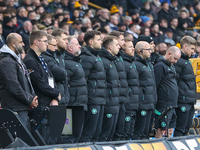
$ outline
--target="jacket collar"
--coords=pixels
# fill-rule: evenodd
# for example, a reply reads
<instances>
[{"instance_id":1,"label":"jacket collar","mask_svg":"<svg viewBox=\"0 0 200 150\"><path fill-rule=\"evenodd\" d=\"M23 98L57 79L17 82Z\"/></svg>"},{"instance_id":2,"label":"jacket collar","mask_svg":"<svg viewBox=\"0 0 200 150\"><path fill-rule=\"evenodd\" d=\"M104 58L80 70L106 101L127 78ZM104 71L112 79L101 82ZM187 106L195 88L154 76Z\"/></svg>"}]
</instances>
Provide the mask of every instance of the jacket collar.
<instances>
[{"instance_id":1,"label":"jacket collar","mask_svg":"<svg viewBox=\"0 0 200 150\"><path fill-rule=\"evenodd\" d=\"M99 51L92 48L89 46L85 46L90 52L92 54L96 56L97 56L98 52Z\"/></svg>"},{"instance_id":2,"label":"jacket collar","mask_svg":"<svg viewBox=\"0 0 200 150\"><path fill-rule=\"evenodd\" d=\"M181 58L186 59L184 60L189 60L189 56L185 54L181 51Z\"/></svg>"},{"instance_id":3,"label":"jacket collar","mask_svg":"<svg viewBox=\"0 0 200 150\"><path fill-rule=\"evenodd\" d=\"M78 56L76 56L72 54L67 51L65 51L65 55L66 53L65 58L68 60L73 60L79 62L80 60L80 55Z\"/></svg>"},{"instance_id":4,"label":"jacket collar","mask_svg":"<svg viewBox=\"0 0 200 150\"><path fill-rule=\"evenodd\" d=\"M108 59L112 61L116 60L116 56L114 56L103 47L102 48L99 52L99 55Z\"/></svg>"}]
</instances>

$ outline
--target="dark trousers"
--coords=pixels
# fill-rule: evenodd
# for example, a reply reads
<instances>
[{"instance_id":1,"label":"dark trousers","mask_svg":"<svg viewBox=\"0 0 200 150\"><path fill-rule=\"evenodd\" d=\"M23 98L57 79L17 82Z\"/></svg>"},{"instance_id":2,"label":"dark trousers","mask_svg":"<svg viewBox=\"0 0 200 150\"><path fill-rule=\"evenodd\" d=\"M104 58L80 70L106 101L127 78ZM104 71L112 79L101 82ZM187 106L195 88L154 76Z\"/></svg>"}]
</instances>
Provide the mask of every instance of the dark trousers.
<instances>
[{"instance_id":1,"label":"dark trousers","mask_svg":"<svg viewBox=\"0 0 200 150\"><path fill-rule=\"evenodd\" d=\"M114 114L108 114L104 113L103 123L102 127L102 131L100 135L99 139L100 143L102 141L112 141L113 136L115 131L118 117L118 113Z\"/></svg>"},{"instance_id":2,"label":"dark trousers","mask_svg":"<svg viewBox=\"0 0 200 150\"><path fill-rule=\"evenodd\" d=\"M104 115L104 106L101 106L100 113L98 121L96 128L96 130L93 136L92 141L94 142L98 142L100 134L101 134L103 121Z\"/></svg>"},{"instance_id":3,"label":"dark trousers","mask_svg":"<svg viewBox=\"0 0 200 150\"><path fill-rule=\"evenodd\" d=\"M27 128L28 126L28 111L20 111L16 113L19 115L20 119Z\"/></svg>"},{"instance_id":4,"label":"dark trousers","mask_svg":"<svg viewBox=\"0 0 200 150\"><path fill-rule=\"evenodd\" d=\"M130 140L132 138L134 131L135 124L136 118L136 111L126 110L125 119L124 131L126 138L125 136L125 140Z\"/></svg>"},{"instance_id":5,"label":"dark trousers","mask_svg":"<svg viewBox=\"0 0 200 150\"><path fill-rule=\"evenodd\" d=\"M104 112L103 106L97 105L89 105L88 107L88 111L86 113L85 118L85 122L82 136L81 137L80 142L91 142L94 135L97 137L96 138L99 136L98 134L99 133L100 134L101 131L102 123L103 119L101 118L104 118L99 116L103 116ZM95 134L96 130L97 131L97 127L98 127L98 131L99 129L98 133Z\"/></svg>"},{"instance_id":6,"label":"dark trousers","mask_svg":"<svg viewBox=\"0 0 200 150\"><path fill-rule=\"evenodd\" d=\"M149 131L149 127L151 123L151 120L152 110L138 110L136 114L136 121L134 131L135 131L133 136L132 139L135 140L139 140L146 139L147 137L147 135Z\"/></svg>"},{"instance_id":7,"label":"dark trousers","mask_svg":"<svg viewBox=\"0 0 200 150\"><path fill-rule=\"evenodd\" d=\"M192 121L194 113L194 105L190 104L178 104L178 108L177 106L176 111L177 119L175 131L174 134L174 136L183 136L187 135L192 124Z\"/></svg>"},{"instance_id":8,"label":"dark trousers","mask_svg":"<svg viewBox=\"0 0 200 150\"><path fill-rule=\"evenodd\" d=\"M145 128L145 131L146 139L149 139L150 137L150 133L151 133L154 122L155 114L155 110L150 110L151 112L151 116L149 117L151 117L150 121L149 128Z\"/></svg>"},{"instance_id":9,"label":"dark trousers","mask_svg":"<svg viewBox=\"0 0 200 150\"><path fill-rule=\"evenodd\" d=\"M123 103L119 105L119 113L116 127L115 132L113 138L113 140L117 141L121 140L125 140L124 128L125 120L126 110L124 104L125 103Z\"/></svg>"}]
</instances>

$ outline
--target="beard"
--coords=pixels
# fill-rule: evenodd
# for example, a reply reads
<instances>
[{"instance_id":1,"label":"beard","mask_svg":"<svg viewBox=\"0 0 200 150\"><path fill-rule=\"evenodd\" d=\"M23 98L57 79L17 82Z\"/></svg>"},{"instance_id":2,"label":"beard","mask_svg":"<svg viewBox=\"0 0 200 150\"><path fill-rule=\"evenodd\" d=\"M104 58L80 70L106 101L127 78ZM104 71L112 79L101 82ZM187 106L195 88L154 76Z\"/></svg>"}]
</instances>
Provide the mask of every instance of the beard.
<instances>
[{"instance_id":1,"label":"beard","mask_svg":"<svg viewBox=\"0 0 200 150\"><path fill-rule=\"evenodd\" d=\"M62 47L61 48L58 44L57 46L58 50L62 52L66 50L66 48Z\"/></svg>"}]
</instances>

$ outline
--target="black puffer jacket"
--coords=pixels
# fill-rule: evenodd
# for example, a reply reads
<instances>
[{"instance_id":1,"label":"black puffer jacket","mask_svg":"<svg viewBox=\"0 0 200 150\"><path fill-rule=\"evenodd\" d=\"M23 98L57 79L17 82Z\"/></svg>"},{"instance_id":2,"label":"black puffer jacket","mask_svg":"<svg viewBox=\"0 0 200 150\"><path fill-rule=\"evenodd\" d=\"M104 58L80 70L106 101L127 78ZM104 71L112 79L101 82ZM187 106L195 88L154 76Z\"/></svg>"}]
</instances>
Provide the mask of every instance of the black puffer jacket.
<instances>
[{"instance_id":1,"label":"black puffer jacket","mask_svg":"<svg viewBox=\"0 0 200 150\"><path fill-rule=\"evenodd\" d=\"M134 57L130 57L130 56L124 53L122 56L122 57L124 61L125 68L126 74L129 90L129 100L127 104L125 104L126 109L129 110L137 110L139 106L139 79L138 74L135 63L134 62Z\"/></svg>"},{"instance_id":2,"label":"black puffer jacket","mask_svg":"<svg viewBox=\"0 0 200 150\"><path fill-rule=\"evenodd\" d=\"M105 113L118 113L119 109L119 89L118 91L119 85L119 75L115 65L114 62L116 59L117 58L110 53L104 48L102 48L99 53L99 55L101 58L104 65L104 67L106 75L106 81L107 85L106 94L106 100Z\"/></svg>"},{"instance_id":3,"label":"black puffer jacket","mask_svg":"<svg viewBox=\"0 0 200 150\"><path fill-rule=\"evenodd\" d=\"M24 64L18 62L16 57L15 57L10 53L9 52L8 48L5 44L1 49L0 58L0 99L2 108L5 108L10 109L13 111L20 111L29 110L29 107L35 95L31 85L28 73Z\"/></svg>"},{"instance_id":4,"label":"black puffer jacket","mask_svg":"<svg viewBox=\"0 0 200 150\"><path fill-rule=\"evenodd\" d=\"M66 70L62 68L59 65L58 67L58 63L55 58L55 52L48 49L46 50L48 51L43 52L42 55L44 59L45 59L49 66L55 80L55 82L57 86L57 88L58 88L61 95L61 101L60 99L59 104L63 105L67 105L69 101L69 93L68 89L66 85L67 81L67 74Z\"/></svg>"},{"instance_id":5,"label":"black puffer jacket","mask_svg":"<svg viewBox=\"0 0 200 150\"><path fill-rule=\"evenodd\" d=\"M87 92L87 85L85 77L85 74L81 64L80 63L80 58L79 56L77 57L74 55L66 51L65 52L65 64L68 77L68 82L70 98L69 105L74 106L84 106L85 110L86 108L88 99Z\"/></svg>"},{"instance_id":6,"label":"black puffer jacket","mask_svg":"<svg viewBox=\"0 0 200 150\"><path fill-rule=\"evenodd\" d=\"M177 82L179 90L178 102L183 103L191 104L195 104L196 102L196 84L195 77L191 63L189 60L189 57L183 53L181 53L181 57L177 62L175 65L175 67L177 75Z\"/></svg>"},{"instance_id":7,"label":"black puffer jacket","mask_svg":"<svg viewBox=\"0 0 200 150\"><path fill-rule=\"evenodd\" d=\"M85 77L87 81L88 93L88 104L91 105L105 105L106 103L106 93L105 95L106 89L106 82L105 84L106 77L103 64L100 57L97 55L98 51L91 48L92 47L86 46L84 47L82 47L81 59L81 63L83 68L85 72Z\"/></svg>"},{"instance_id":8,"label":"black puffer jacket","mask_svg":"<svg viewBox=\"0 0 200 150\"><path fill-rule=\"evenodd\" d=\"M155 76L157 88L157 93L158 99L157 103L156 108L165 108L169 106L175 107L177 106L178 94L178 88L176 78L176 72L174 66L169 64L165 58L163 57L159 57L157 60L157 62L154 67Z\"/></svg>"},{"instance_id":9,"label":"black puffer jacket","mask_svg":"<svg viewBox=\"0 0 200 150\"><path fill-rule=\"evenodd\" d=\"M119 102L122 103L127 103L128 99L128 83L126 78L126 74L124 66L123 57L122 59L123 52L120 50L117 56L115 63L117 70L119 74Z\"/></svg>"},{"instance_id":10,"label":"black puffer jacket","mask_svg":"<svg viewBox=\"0 0 200 150\"><path fill-rule=\"evenodd\" d=\"M136 59L135 64L138 72L139 78L140 87L139 104L139 109L142 110L147 110L154 109L154 106L156 102L156 92L155 88L156 86L155 81L155 77L153 76L154 72L152 69L151 64L148 60L144 59L140 56L136 54Z\"/></svg>"}]
</instances>

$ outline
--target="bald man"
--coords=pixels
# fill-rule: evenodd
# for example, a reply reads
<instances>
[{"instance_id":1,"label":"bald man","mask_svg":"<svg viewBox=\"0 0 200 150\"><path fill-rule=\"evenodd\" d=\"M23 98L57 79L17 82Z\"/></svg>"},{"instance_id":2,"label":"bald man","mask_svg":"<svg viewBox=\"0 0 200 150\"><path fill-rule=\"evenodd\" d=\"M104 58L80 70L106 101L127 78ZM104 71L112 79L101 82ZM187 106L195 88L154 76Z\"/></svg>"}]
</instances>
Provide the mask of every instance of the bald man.
<instances>
[{"instance_id":1,"label":"bald man","mask_svg":"<svg viewBox=\"0 0 200 150\"><path fill-rule=\"evenodd\" d=\"M20 117L22 122L26 125L27 121L27 118L29 107L37 107L38 103L37 96L36 96L29 79L29 75L27 70L21 59L21 58L20 54L23 52L23 48L24 44L22 38L19 34L15 33L12 33L7 36L6 43L0 50L0 94L1 104L2 108L6 108L18 113Z\"/></svg>"},{"instance_id":2,"label":"bald man","mask_svg":"<svg viewBox=\"0 0 200 150\"><path fill-rule=\"evenodd\" d=\"M175 68L172 64L176 63L181 56L181 52L179 48L175 46L172 46L167 50L165 55L163 56L165 57L158 57L157 62L154 67L155 76L157 89L157 93L158 101L157 101L155 113L156 113L155 118L155 122L156 134L155 138L162 138L166 131L167 127L167 123L169 123L168 131L169 135L168 135L170 138L173 132L173 128L175 128L176 124L176 117L175 108L177 107L178 93L178 88L176 78L176 73ZM160 120L158 120L159 115L168 107L170 107L170 106L174 108L168 112L170 113L167 114L168 118L165 117Z\"/></svg>"},{"instance_id":3,"label":"bald man","mask_svg":"<svg viewBox=\"0 0 200 150\"><path fill-rule=\"evenodd\" d=\"M149 60L149 59L151 55L152 51L151 47L149 43L144 41L141 41L136 44L135 49L136 54L135 55L136 59L135 64L138 72L139 78L139 87L140 91L139 96L139 107L136 116L136 121L134 131L135 131L132 139L139 140L144 139L148 139L149 137L149 131L151 120L152 112L154 111L154 107L156 100L155 86L155 81L153 67Z\"/></svg>"}]
</instances>

